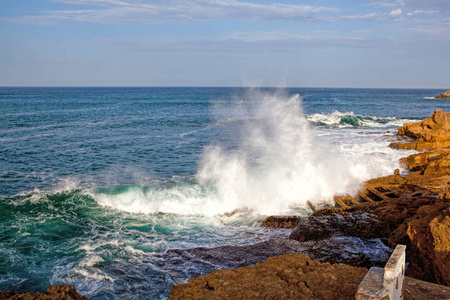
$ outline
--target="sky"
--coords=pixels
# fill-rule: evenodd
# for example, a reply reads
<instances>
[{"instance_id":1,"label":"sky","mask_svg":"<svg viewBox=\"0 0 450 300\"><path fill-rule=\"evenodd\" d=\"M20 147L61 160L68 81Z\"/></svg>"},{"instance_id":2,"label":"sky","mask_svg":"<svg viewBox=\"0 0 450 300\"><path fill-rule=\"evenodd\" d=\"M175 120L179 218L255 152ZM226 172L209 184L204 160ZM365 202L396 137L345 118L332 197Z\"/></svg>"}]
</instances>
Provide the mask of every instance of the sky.
<instances>
[{"instance_id":1,"label":"sky","mask_svg":"<svg viewBox=\"0 0 450 300\"><path fill-rule=\"evenodd\" d=\"M450 88L450 0L318 0L314 1L194 0L0 0L0 86L265 86L288 87L363 87L386 88Z\"/></svg>"}]
</instances>

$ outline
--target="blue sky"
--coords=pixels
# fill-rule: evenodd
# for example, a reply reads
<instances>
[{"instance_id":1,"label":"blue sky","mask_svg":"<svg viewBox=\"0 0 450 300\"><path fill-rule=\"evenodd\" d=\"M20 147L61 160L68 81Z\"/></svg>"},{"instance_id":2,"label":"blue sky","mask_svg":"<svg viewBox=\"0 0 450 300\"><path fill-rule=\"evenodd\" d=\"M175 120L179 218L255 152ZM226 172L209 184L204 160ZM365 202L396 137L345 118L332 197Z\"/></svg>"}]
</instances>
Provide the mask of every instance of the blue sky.
<instances>
[{"instance_id":1,"label":"blue sky","mask_svg":"<svg viewBox=\"0 0 450 300\"><path fill-rule=\"evenodd\" d=\"M286 86L309 87L382 87L405 88L450 88L450 0L326 0L304 1L191 0L0 0L0 86Z\"/></svg>"}]
</instances>

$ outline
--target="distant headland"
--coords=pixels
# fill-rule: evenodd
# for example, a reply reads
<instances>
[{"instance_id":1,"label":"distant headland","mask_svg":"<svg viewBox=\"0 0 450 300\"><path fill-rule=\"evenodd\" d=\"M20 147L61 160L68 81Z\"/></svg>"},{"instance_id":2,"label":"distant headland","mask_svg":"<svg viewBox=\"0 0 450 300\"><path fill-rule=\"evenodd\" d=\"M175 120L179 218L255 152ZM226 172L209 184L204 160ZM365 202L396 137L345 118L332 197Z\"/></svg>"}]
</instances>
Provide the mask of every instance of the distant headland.
<instances>
[{"instance_id":1,"label":"distant headland","mask_svg":"<svg viewBox=\"0 0 450 300\"><path fill-rule=\"evenodd\" d=\"M450 99L450 90L448 90L439 95L434 98L438 99Z\"/></svg>"}]
</instances>

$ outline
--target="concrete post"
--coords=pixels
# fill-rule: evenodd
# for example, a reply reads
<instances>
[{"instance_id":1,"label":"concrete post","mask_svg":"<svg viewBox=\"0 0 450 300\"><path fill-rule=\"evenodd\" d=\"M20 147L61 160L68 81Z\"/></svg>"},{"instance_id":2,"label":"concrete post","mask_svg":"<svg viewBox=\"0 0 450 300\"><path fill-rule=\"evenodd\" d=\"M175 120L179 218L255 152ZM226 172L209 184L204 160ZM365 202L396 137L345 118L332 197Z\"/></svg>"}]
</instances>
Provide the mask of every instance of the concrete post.
<instances>
[{"instance_id":1,"label":"concrete post","mask_svg":"<svg viewBox=\"0 0 450 300\"><path fill-rule=\"evenodd\" d=\"M402 245L397 245L394 251L391 255L384 269L374 267L370 269L360 284L356 296L356 300L374 300L376 299L403 300L402 290L405 270L405 254L406 246Z\"/></svg>"},{"instance_id":2,"label":"concrete post","mask_svg":"<svg viewBox=\"0 0 450 300\"><path fill-rule=\"evenodd\" d=\"M399 299L403 299L402 291L402 287L404 278L405 268L406 246L402 245L397 245L394 251L391 255L385 267L384 275L383 288L383 294L389 296L389 299L395 300Z\"/></svg>"}]
</instances>

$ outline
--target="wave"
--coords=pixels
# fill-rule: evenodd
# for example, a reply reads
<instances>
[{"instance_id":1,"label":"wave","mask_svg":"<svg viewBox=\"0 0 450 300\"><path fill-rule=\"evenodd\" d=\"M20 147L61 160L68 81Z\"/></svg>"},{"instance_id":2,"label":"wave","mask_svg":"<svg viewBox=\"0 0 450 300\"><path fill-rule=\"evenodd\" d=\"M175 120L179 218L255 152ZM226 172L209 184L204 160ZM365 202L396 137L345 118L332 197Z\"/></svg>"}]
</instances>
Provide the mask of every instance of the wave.
<instances>
[{"instance_id":1,"label":"wave","mask_svg":"<svg viewBox=\"0 0 450 300\"><path fill-rule=\"evenodd\" d=\"M318 113L309 115L306 116L306 119L312 124L316 126L339 127L373 127L377 128L386 127L397 127L402 126L405 122L413 122L417 120L395 118L397 117L387 117L367 116L357 115L353 112L345 112L335 111L328 114L322 114Z\"/></svg>"},{"instance_id":2,"label":"wave","mask_svg":"<svg viewBox=\"0 0 450 300\"><path fill-rule=\"evenodd\" d=\"M231 147L213 143L205 147L195 175L174 177L168 182L129 185L97 189L91 188L81 188L83 194L102 206L133 214L159 214L217 216L236 211L246 211L251 215L291 214L300 211L304 212L307 200L314 204L333 203L332 196L338 194L356 192L363 181L373 177L386 175L399 165L395 157L372 156L364 157L364 154L379 150L374 146L366 147L368 143L364 136L352 136L350 144L339 144L328 136L325 142L311 126L311 122L328 126L372 126L401 125L402 119L358 116L351 112L343 113L336 111L330 114L304 115L300 95L287 95L281 91L273 92L265 92L258 90L251 90L241 98L235 99L229 107L233 119L240 119L238 130L231 132L236 140ZM60 184L59 191L70 191L79 188L77 180L69 178ZM223 126L225 136L230 134L231 127ZM346 136L335 136L341 140L348 140Z\"/></svg>"},{"instance_id":3,"label":"wave","mask_svg":"<svg viewBox=\"0 0 450 300\"><path fill-rule=\"evenodd\" d=\"M315 130L311 129L311 123L321 123L327 126L367 126L380 127L401 125L404 120L393 118L365 117L336 111L330 114L316 114L308 116L303 113L301 96L297 95L289 96L281 91L273 92L265 92L258 90L251 90L242 98L235 99L229 109L233 114L233 119L238 118L240 130L234 133L237 142L231 147L218 144L210 144L204 149L195 177L178 178L174 184L149 187L134 185L95 190L91 195L96 202L104 206L131 213L142 213L146 214L165 213L180 215L198 215L211 216L220 215L235 211L247 211L257 215L288 214L304 209L308 200L316 204L333 203L332 196L338 194L356 192L363 181L373 177L385 175L398 165L396 158L377 156L361 157L366 151L348 156L342 154L342 149L320 138Z\"/></svg>"}]
</instances>

